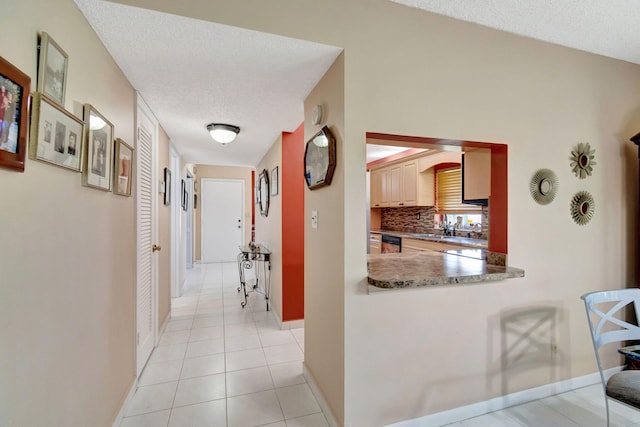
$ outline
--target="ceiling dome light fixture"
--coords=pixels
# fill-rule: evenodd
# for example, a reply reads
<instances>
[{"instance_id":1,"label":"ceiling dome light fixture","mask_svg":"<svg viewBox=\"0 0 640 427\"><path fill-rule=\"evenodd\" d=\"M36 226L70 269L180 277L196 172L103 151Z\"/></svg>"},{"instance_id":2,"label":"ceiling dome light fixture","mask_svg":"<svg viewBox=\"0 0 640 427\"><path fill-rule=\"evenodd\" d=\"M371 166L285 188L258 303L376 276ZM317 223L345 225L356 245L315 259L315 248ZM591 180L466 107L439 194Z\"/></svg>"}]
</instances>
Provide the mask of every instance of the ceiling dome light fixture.
<instances>
[{"instance_id":1,"label":"ceiling dome light fixture","mask_svg":"<svg viewBox=\"0 0 640 427\"><path fill-rule=\"evenodd\" d=\"M216 141L224 145L233 141L236 137L240 130L239 127L227 124L222 124L212 123L206 126L207 130L209 131L212 138Z\"/></svg>"}]
</instances>

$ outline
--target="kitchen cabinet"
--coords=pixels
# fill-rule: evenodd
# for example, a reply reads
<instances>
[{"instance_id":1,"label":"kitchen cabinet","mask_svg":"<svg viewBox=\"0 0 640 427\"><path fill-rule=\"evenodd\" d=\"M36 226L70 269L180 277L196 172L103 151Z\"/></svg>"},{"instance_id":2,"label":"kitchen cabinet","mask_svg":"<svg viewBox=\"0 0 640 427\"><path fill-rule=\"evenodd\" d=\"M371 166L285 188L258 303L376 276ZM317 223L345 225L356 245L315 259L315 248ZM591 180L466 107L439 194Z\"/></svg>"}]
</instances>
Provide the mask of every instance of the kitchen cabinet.
<instances>
[{"instance_id":1,"label":"kitchen cabinet","mask_svg":"<svg viewBox=\"0 0 640 427\"><path fill-rule=\"evenodd\" d=\"M403 206L402 185L402 166L398 164L399 165L393 165L388 168L388 177L387 186L389 206Z\"/></svg>"},{"instance_id":2,"label":"kitchen cabinet","mask_svg":"<svg viewBox=\"0 0 640 427\"><path fill-rule=\"evenodd\" d=\"M372 170L370 176L370 203L371 207L388 207L389 203L387 193L387 184L388 168L382 168L380 169Z\"/></svg>"},{"instance_id":3,"label":"kitchen cabinet","mask_svg":"<svg viewBox=\"0 0 640 427\"><path fill-rule=\"evenodd\" d=\"M381 252L381 235L377 233L372 233L370 234L369 247L369 253L372 254L380 254Z\"/></svg>"},{"instance_id":4,"label":"kitchen cabinet","mask_svg":"<svg viewBox=\"0 0 640 427\"><path fill-rule=\"evenodd\" d=\"M434 206L434 173L432 167L423 172L419 171L417 158L408 161L377 169L371 171L370 190L370 199L371 207L392 207L415 206Z\"/></svg>"},{"instance_id":5,"label":"kitchen cabinet","mask_svg":"<svg viewBox=\"0 0 640 427\"><path fill-rule=\"evenodd\" d=\"M491 193L491 151L488 149L469 149L462 155L462 195L463 203L476 205L487 206L489 197Z\"/></svg>"},{"instance_id":6,"label":"kitchen cabinet","mask_svg":"<svg viewBox=\"0 0 640 427\"><path fill-rule=\"evenodd\" d=\"M401 180L402 184L402 205L407 206L418 206L418 181L419 179L417 165L417 161L414 160L401 164L402 178Z\"/></svg>"}]
</instances>

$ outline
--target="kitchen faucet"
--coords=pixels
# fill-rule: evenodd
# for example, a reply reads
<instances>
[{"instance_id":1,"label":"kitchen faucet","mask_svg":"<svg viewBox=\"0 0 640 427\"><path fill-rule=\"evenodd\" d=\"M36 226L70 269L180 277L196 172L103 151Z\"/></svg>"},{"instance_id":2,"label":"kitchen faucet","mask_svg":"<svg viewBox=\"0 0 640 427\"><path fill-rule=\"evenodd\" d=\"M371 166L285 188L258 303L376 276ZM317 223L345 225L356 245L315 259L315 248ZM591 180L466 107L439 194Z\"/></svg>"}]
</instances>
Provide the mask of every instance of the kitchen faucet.
<instances>
[{"instance_id":1,"label":"kitchen faucet","mask_svg":"<svg viewBox=\"0 0 640 427\"><path fill-rule=\"evenodd\" d=\"M452 233L450 228L449 227L449 223L447 220L447 216L445 213L443 224L444 224L443 229L443 236L452 236ZM454 226L455 228L455 225Z\"/></svg>"}]
</instances>

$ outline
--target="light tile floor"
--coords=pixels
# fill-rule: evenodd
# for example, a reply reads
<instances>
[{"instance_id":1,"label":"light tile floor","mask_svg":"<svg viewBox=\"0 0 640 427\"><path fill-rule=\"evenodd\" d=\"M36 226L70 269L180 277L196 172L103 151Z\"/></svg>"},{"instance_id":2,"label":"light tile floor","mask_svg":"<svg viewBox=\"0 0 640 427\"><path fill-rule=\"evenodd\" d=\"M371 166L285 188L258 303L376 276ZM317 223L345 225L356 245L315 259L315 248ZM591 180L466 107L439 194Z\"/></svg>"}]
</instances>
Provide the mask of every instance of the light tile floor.
<instances>
[{"instance_id":1,"label":"light tile floor","mask_svg":"<svg viewBox=\"0 0 640 427\"><path fill-rule=\"evenodd\" d=\"M197 265L189 271L183 295L172 300L171 317L157 347L153 352L139 380L139 385L121 423L121 427L249 427L253 426L284 427L329 427L327 422L303 375L304 341L304 329L279 330L273 311L267 311L264 296L257 293L250 293L248 306L243 309L240 304L241 296L237 291L239 281L236 263Z\"/></svg>"},{"instance_id":2,"label":"light tile floor","mask_svg":"<svg viewBox=\"0 0 640 427\"><path fill-rule=\"evenodd\" d=\"M254 426L277 427L325 427L329 426L302 373L302 361L304 357L304 329L279 330L272 311L266 311L264 296L250 292L249 303L243 310L240 305L241 296L238 292L238 271L235 263L197 265L190 270L182 297L172 300L171 319L140 378L139 385L120 427L249 427ZM606 422L601 386L598 384L447 425L453 427L603 427ZM611 402L611 427L640 427L640 411Z\"/></svg>"},{"instance_id":3,"label":"light tile floor","mask_svg":"<svg viewBox=\"0 0 640 427\"><path fill-rule=\"evenodd\" d=\"M606 415L602 388L599 383L594 385L509 408L474 418L447 425L447 427L577 427L606 427ZM640 411L610 401L611 427L640 427Z\"/></svg>"}]
</instances>

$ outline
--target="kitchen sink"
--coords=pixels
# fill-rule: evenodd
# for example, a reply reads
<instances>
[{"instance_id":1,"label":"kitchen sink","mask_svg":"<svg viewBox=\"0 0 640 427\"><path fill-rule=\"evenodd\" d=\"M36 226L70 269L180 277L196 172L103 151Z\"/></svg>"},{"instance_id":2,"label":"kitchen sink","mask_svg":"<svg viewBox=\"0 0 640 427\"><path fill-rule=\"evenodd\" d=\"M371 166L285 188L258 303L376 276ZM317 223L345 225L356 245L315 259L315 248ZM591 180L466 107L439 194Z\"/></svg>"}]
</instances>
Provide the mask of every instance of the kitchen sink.
<instances>
[{"instance_id":1,"label":"kitchen sink","mask_svg":"<svg viewBox=\"0 0 640 427\"><path fill-rule=\"evenodd\" d=\"M441 234L423 233L422 234L418 233L414 233L410 235L411 237L429 239L440 239L449 238L452 236L446 236Z\"/></svg>"}]
</instances>

